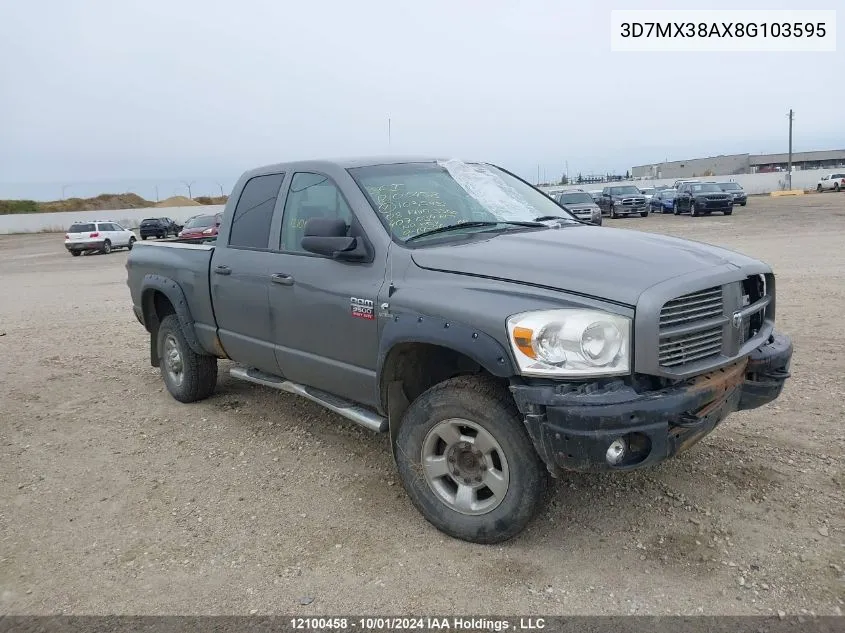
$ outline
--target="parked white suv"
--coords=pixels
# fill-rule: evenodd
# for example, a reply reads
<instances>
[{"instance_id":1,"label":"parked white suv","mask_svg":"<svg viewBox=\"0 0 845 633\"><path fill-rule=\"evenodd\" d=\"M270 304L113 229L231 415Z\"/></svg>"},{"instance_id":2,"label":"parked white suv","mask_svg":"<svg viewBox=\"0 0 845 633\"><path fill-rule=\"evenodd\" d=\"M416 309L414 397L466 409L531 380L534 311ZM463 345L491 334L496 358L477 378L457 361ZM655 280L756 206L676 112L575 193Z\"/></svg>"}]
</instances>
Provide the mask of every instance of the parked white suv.
<instances>
[{"instance_id":1,"label":"parked white suv","mask_svg":"<svg viewBox=\"0 0 845 633\"><path fill-rule=\"evenodd\" d=\"M98 221L94 222L87 222L75 223L70 226L65 237L65 246L72 256L78 256L83 252L89 252L98 251L108 255L114 248L126 248L131 250L136 240L134 232L114 222Z\"/></svg>"},{"instance_id":2,"label":"parked white suv","mask_svg":"<svg viewBox=\"0 0 845 633\"><path fill-rule=\"evenodd\" d=\"M839 173L829 174L823 177L818 181L816 189L819 192L826 190L831 190L836 191L845 190L845 173L841 172Z\"/></svg>"}]
</instances>

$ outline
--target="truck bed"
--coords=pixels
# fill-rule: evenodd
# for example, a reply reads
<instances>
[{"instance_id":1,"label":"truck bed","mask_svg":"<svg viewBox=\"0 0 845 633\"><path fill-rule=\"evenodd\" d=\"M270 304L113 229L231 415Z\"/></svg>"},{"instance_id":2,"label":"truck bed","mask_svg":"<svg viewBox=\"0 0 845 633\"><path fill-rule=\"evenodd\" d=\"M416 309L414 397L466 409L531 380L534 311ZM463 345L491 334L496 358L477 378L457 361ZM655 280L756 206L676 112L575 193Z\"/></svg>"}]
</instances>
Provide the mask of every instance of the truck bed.
<instances>
[{"instance_id":1,"label":"truck bed","mask_svg":"<svg viewBox=\"0 0 845 633\"><path fill-rule=\"evenodd\" d=\"M190 303L188 307L193 321L209 328L215 328L215 321L212 307L209 280L210 267L214 248L213 243L202 243L174 240L136 242L128 256L126 266L128 274L127 282L135 309L142 307L141 295L145 276L152 275L169 278L174 281L181 287Z\"/></svg>"}]
</instances>

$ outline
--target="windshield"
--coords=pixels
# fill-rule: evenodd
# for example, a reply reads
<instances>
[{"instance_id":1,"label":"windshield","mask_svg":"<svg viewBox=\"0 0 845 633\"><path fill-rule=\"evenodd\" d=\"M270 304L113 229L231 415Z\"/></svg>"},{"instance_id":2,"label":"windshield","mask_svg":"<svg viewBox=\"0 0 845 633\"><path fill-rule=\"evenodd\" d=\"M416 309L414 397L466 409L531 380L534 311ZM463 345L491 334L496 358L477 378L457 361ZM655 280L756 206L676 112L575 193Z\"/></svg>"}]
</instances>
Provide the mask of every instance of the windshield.
<instances>
[{"instance_id":1,"label":"windshield","mask_svg":"<svg viewBox=\"0 0 845 633\"><path fill-rule=\"evenodd\" d=\"M722 190L726 191L731 190L740 190L741 188L738 183L720 183L719 186Z\"/></svg>"},{"instance_id":2,"label":"windshield","mask_svg":"<svg viewBox=\"0 0 845 633\"><path fill-rule=\"evenodd\" d=\"M641 188L640 191L643 194L652 195L655 191L655 189L651 188Z\"/></svg>"},{"instance_id":3,"label":"windshield","mask_svg":"<svg viewBox=\"0 0 845 633\"><path fill-rule=\"evenodd\" d=\"M690 190L695 193L704 192L722 192L719 186L715 184L707 183L702 184L694 184L690 186Z\"/></svg>"},{"instance_id":4,"label":"windshield","mask_svg":"<svg viewBox=\"0 0 845 633\"><path fill-rule=\"evenodd\" d=\"M594 204L593 198L588 193L582 192L574 192L570 193L562 193L559 198L560 204Z\"/></svg>"},{"instance_id":5,"label":"windshield","mask_svg":"<svg viewBox=\"0 0 845 633\"><path fill-rule=\"evenodd\" d=\"M490 165L449 160L436 162L377 165L348 169L351 175L366 194L371 204L394 236L403 241L436 229L468 222L531 222L541 216L559 216L575 222L574 218L546 195L500 169Z\"/></svg>"},{"instance_id":6,"label":"windshield","mask_svg":"<svg viewBox=\"0 0 845 633\"><path fill-rule=\"evenodd\" d=\"M183 228L190 228L207 227L215 225L215 216L208 215L210 216L199 216L195 218L189 219Z\"/></svg>"},{"instance_id":7,"label":"windshield","mask_svg":"<svg viewBox=\"0 0 845 633\"><path fill-rule=\"evenodd\" d=\"M660 196L662 198L671 198L675 197L676 191L672 189L668 189L670 190L663 190L659 191L656 195Z\"/></svg>"},{"instance_id":8,"label":"windshield","mask_svg":"<svg viewBox=\"0 0 845 633\"><path fill-rule=\"evenodd\" d=\"M68 230L69 233L78 233L91 232L95 231L95 225L92 223L86 223L84 224L72 224Z\"/></svg>"},{"instance_id":9,"label":"windshield","mask_svg":"<svg viewBox=\"0 0 845 633\"><path fill-rule=\"evenodd\" d=\"M610 191L611 195L640 195L640 191L636 187L632 186L620 186L616 187L610 187Z\"/></svg>"}]
</instances>

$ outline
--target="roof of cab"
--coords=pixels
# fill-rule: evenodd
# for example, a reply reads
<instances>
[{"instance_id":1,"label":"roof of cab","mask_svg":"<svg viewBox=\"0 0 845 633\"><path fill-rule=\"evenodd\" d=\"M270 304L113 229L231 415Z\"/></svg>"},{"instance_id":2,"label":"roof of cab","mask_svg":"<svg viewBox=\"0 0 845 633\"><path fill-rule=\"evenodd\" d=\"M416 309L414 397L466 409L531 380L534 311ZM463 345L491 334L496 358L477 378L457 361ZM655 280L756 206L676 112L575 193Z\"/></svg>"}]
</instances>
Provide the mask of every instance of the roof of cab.
<instances>
[{"instance_id":1,"label":"roof of cab","mask_svg":"<svg viewBox=\"0 0 845 633\"><path fill-rule=\"evenodd\" d=\"M389 155L385 156L316 159L292 161L261 166L250 170L246 173L251 176L263 173L268 173L276 171L294 169L346 169L379 165L425 162L434 162L445 159L429 156L416 156L412 155L406 156Z\"/></svg>"}]
</instances>

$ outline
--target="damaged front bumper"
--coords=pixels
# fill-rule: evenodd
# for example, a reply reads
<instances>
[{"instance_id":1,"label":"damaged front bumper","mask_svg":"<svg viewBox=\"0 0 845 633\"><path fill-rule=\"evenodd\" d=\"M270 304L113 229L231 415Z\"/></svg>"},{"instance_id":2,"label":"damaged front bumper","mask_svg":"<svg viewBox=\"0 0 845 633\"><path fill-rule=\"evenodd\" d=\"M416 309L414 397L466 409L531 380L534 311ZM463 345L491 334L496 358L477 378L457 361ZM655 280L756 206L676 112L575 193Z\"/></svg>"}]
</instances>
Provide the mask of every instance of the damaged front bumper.
<instances>
[{"instance_id":1,"label":"damaged front bumper","mask_svg":"<svg viewBox=\"0 0 845 633\"><path fill-rule=\"evenodd\" d=\"M783 334L774 334L766 343L738 362L710 373L654 391L640 391L619 381L602 386L591 384L577 386L565 383L513 384L511 389L536 449L554 475L567 470L583 471L628 470L653 465L688 448L710 432L732 412L759 407L779 397L787 378L793 349L791 339Z\"/></svg>"}]
</instances>

